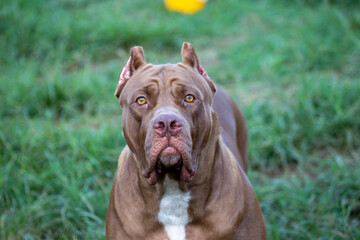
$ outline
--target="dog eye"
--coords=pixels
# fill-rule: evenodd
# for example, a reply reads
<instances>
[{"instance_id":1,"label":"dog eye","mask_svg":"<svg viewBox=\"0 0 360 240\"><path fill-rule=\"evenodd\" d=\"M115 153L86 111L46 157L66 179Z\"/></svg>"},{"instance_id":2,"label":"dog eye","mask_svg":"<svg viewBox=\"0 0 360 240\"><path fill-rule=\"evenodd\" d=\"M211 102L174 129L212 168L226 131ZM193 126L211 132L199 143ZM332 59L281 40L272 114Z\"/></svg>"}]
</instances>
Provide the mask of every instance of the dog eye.
<instances>
[{"instance_id":1,"label":"dog eye","mask_svg":"<svg viewBox=\"0 0 360 240\"><path fill-rule=\"evenodd\" d=\"M193 95L189 94L185 96L185 101L188 102L193 102L195 98Z\"/></svg>"},{"instance_id":2,"label":"dog eye","mask_svg":"<svg viewBox=\"0 0 360 240\"><path fill-rule=\"evenodd\" d=\"M140 105L142 105L146 103L146 101L145 97L138 97L136 100L136 102Z\"/></svg>"}]
</instances>

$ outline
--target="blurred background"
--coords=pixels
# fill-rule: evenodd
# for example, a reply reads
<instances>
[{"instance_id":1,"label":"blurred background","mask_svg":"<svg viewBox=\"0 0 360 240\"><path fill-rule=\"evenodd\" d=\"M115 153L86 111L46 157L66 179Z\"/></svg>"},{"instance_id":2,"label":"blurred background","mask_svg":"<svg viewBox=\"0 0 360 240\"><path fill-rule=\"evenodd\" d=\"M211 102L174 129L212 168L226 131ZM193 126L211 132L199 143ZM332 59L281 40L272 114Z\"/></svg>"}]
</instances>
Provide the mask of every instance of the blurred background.
<instances>
[{"instance_id":1,"label":"blurred background","mask_svg":"<svg viewBox=\"0 0 360 240\"><path fill-rule=\"evenodd\" d=\"M266 222L269 239L360 239L360 0L209 0L202 10L192 15L167 11L162 0L30 0L1 0L0 5L0 239L105 239L105 219L109 194L119 154L125 144L121 129L121 111L114 94L120 71L128 56L130 47L141 44L144 48L147 61L155 64L181 61L180 51L183 40L193 43L202 64L216 84L223 87L234 97L246 116L250 136L249 151L250 170L249 175L261 205Z\"/></svg>"}]
</instances>

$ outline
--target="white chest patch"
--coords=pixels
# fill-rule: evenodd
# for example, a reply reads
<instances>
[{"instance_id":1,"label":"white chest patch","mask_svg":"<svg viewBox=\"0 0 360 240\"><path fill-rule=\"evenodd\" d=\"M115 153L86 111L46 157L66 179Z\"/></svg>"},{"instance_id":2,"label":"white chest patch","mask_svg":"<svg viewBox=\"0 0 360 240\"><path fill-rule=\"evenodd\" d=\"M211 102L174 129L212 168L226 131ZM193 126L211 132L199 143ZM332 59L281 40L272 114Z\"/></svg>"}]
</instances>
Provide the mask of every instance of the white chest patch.
<instances>
[{"instance_id":1,"label":"white chest patch","mask_svg":"<svg viewBox=\"0 0 360 240\"><path fill-rule=\"evenodd\" d=\"M159 221L163 224L166 232L171 240L186 240L185 235L185 227L189 220L187 209L189 204L190 196L190 192L183 193L179 188L177 181L171 180L166 176L164 183L164 189L165 191L160 203L160 210L158 216Z\"/></svg>"}]
</instances>

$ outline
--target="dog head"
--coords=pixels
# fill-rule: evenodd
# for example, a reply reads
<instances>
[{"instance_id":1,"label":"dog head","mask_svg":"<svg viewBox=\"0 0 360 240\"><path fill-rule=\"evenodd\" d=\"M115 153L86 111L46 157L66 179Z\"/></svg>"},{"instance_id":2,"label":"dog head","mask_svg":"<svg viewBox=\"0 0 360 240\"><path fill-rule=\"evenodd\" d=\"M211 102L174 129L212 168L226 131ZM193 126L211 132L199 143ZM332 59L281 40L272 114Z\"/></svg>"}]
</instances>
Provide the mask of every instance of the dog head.
<instances>
[{"instance_id":1,"label":"dog head","mask_svg":"<svg viewBox=\"0 0 360 240\"><path fill-rule=\"evenodd\" d=\"M199 162L203 160L203 150L208 143L209 137L214 131L214 120L216 116L212 109L212 100L216 89L214 84L200 64L191 43L184 43L182 50L182 62L177 64L154 65L146 63L142 47L132 47L130 56L121 72L115 94L122 108L122 118L123 134L130 149L134 155L138 166L149 185L153 185L166 173L171 173L186 182L191 182L196 174Z\"/></svg>"}]
</instances>

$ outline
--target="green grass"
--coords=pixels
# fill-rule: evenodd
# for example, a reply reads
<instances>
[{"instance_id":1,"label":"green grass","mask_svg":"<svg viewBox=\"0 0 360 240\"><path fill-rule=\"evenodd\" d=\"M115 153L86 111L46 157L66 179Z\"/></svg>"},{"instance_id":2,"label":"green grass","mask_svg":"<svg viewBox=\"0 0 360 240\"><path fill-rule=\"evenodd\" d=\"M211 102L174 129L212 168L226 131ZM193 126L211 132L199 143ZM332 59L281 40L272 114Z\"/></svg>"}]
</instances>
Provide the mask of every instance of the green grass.
<instances>
[{"instance_id":1,"label":"green grass","mask_svg":"<svg viewBox=\"0 0 360 240\"><path fill-rule=\"evenodd\" d=\"M269 239L360 239L360 4L354 0L305 0L289 1L279 0L209 1L208 6L198 14L189 16L165 11L161 1L114 1L54 0L46 1L4 0L0 5L0 239L104 239L107 204L118 155L125 144L121 131L121 111L113 94L121 68L128 56L129 48L134 45L143 45L148 62L154 63L175 62L181 61L180 50L183 40L194 44L202 63L214 81L226 89L236 100L245 113L250 135L250 178L261 204L267 227Z\"/></svg>"}]
</instances>

